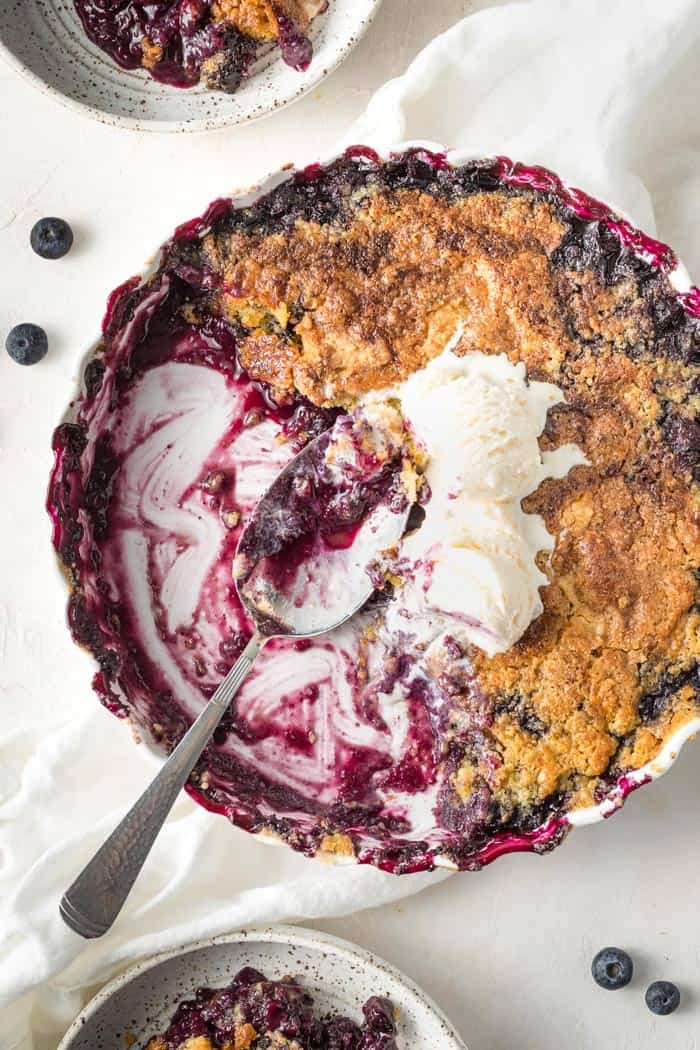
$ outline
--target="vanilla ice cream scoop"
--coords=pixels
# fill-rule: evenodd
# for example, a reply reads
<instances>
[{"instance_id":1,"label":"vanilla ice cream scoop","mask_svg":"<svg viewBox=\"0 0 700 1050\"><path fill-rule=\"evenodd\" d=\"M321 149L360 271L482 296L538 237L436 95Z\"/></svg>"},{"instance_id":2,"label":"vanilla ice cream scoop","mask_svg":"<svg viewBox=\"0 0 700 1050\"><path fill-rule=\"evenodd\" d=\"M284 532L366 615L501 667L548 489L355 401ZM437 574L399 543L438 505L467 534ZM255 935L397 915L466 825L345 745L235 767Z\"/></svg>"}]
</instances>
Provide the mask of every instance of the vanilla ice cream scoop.
<instances>
[{"instance_id":1,"label":"vanilla ice cream scoop","mask_svg":"<svg viewBox=\"0 0 700 1050\"><path fill-rule=\"evenodd\" d=\"M520 503L547 477L564 477L573 466L587 461L576 445L566 445L551 453L541 453L538 438L544 428L548 410L565 399L555 384L527 381L523 364L513 365L505 355L495 356L475 352L459 357L449 348L389 395L400 403L404 420L427 458L426 479L431 490L422 527L402 540L396 565L404 584L388 612L388 628L409 631L427 642L447 630L491 655L511 648L542 609L539 587L548 582L534 560L539 551L551 551L554 543L540 516L524 514Z\"/></svg>"}]
</instances>

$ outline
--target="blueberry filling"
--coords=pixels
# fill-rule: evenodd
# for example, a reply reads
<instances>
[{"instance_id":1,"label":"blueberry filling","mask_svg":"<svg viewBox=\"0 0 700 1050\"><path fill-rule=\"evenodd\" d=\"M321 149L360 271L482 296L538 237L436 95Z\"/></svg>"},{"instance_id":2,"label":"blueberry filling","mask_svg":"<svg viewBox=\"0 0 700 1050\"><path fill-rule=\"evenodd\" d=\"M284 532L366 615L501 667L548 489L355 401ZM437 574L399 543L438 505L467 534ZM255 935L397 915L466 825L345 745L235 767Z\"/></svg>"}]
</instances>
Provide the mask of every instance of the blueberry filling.
<instances>
[{"instance_id":1,"label":"blueberry filling","mask_svg":"<svg viewBox=\"0 0 700 1050\"><path fill-rule=\"evenodd\" d=\"M363 1020L359 1024L346 1016L333 1014L320 1018L314 1014L314 999L291 977L271 981L253 967L246 967L239 972L227 987L217 990L202 988L196 991L193 999L181 1002L164 1034L150 1038L147 1050L180 1050L190 1039L198 1037L207 1040L201 1050L218 1050L233 1046L254 1050L292 1043L301 1050L397 1050L396 1026L392 1004L385 998L373 995L363 1006Z\"/></svg>"},{"instance_id":2,"label":"blueberry filling","mask_svg":"<svg viewBox=\"0 0 700 1050\"><path fill-rule=\"evenodd\" d=\"M279 33L279 43L281 52L285 62L294 69L300 72L305 71L310 65L313 53L311 43L307 36L301 33L295 22L278 9L277 14Z\"/></svg>"},{"instance_id":3,"label":"blueberry filling","mask_svg":"<svg viewBox=\"0 0 700 1050\"><path fill-rule=\"evenodd\" d=\"M97 0L73 0L88 37L124 69L145 67L155 79L175 87L188 88L202 81L211 89L234 93L247 76L263 41L277 38L284 61L297 70L304 71L312 60L312 46L305 29L275 4L268 5L249 0L243 0L242 9L249 3L250 11L235 12L228 18L225 5L219 5L210 0L159 0L146 4L133 0L121 0L106 4ZM251 25L253 36L237 27L236 17L242 17L241 26Z\"/></svg>"},{"instance_id":4,"label":"blueberry filling","mask_svg":"<svg viewBox=\"0 0 700 1050\"><path fill-rule=\"evenodd\" d=\"M662 716L681 689L690 687L694 690L700 690L699 671L698 666L693 666L689 670L676 674L665 674L654 689L647 692L641 697L639 709L642 722L647 724L656 722Z\"/></svg>"}]
</instances>

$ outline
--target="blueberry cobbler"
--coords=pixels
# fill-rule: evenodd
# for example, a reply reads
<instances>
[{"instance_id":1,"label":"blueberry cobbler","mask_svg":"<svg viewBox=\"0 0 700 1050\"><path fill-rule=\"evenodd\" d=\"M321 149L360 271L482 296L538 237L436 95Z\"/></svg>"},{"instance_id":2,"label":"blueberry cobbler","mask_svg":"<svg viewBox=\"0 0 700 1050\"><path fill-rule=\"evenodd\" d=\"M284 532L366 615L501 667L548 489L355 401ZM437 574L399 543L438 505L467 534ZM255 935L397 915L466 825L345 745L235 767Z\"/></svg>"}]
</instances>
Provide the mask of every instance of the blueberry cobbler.
<instances>
[{"instance_id":1,"label":"blueberry cobbler","mask_svg":"<svg viewBox=\"0 0 700 1050\"><path fill-rule=\"evenodd\" d=\"M55 543L71 585L69 618L72 634L100 663L94 686L104 704L167 753L175 746L244 647L252 631L232 578L237 544L254 505L295 453L326 430L334 452L323 468L353 482L336 502L313 472L282 511L330 513L323 548L348 551L372 501L377 467L388 492L400 473L412 504L406 534L369 564L374 597L345 627L311 640L271 638L187 785L195 800L250 831L275 836L303 853L369 862L400 874L444 863L474 870L505 851L544 851L560 842L575 815L596 804L616 804L675 732L698 716L700 536L700 295L673 288L674 254L551 173L498 158L453 167L444 156L415 150L384 161L359 146L332 163L296 173L246 207L224 199L175 232L150 277L127 282L111 297L100 342L85 370L82 394L54 439L56 462L49 495Z\"/></svg>"},{"instance_id":2,"label":"blueberry cobbler","mask_svg":"<svg viewBox=\"0 0 700 1050\"><path fill-rule=\"evenodd\" d=\"M149 1041L145 1050L269 1050L286 1047L290 1050L397 1050L396 1029L393 1006L387 998L372 996L362 1007L363 1020L360 1025L344 1015L315 1016L313 999L292 976L270 981L253 967L244 967L229 985L221 990L198 989L193 999L180 1003L167 1030Z\"/></svg>"},{"instance_id":3,"label":"blueberry cobbler","mask_svg":"<svg viewBox=\"0 0 700 1050\"><path fill-rule=\"evenodd\" d=\"M140 0L73 0L88 37L120 66L127 69L145 68L155 80L178 87L190 87L200 82L209 89L235 93L263 46L276 43L286 64L299 71L307 70L312 58L312 46L308 33L312 20L328 7L328 0L153 0L147 3Z\"/></svg>"}]
</instances>

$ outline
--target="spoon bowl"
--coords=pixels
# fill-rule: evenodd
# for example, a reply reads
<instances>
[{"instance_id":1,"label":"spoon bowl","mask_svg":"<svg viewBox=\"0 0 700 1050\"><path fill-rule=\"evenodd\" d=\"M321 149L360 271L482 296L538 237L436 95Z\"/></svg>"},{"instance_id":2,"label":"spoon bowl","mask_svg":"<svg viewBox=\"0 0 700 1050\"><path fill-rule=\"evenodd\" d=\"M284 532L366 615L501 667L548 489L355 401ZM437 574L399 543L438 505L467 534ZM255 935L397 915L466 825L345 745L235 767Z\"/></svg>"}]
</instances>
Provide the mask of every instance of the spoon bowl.
<instances>
[{"instance_id":1,"label":"spoon bowl","mask_svg":"<svg viewBox=\"0 0 700 1050\"><path fill-rule=\"evenodd\" d=\"M378 487L366 498L355 499L350 505L361 517L329 517L327 493L319 494L319 475L329 443L329 432L321 433L287 464L258 503L239 540L233 571L240 599L264 636L281 635L312 637L336 629L363 607L375 589L367 570L378 554L396 545L404 533L411 505L407 499L393 500ZM388 475L381 479L388 484Z\"/></svg>"}]
</instances>

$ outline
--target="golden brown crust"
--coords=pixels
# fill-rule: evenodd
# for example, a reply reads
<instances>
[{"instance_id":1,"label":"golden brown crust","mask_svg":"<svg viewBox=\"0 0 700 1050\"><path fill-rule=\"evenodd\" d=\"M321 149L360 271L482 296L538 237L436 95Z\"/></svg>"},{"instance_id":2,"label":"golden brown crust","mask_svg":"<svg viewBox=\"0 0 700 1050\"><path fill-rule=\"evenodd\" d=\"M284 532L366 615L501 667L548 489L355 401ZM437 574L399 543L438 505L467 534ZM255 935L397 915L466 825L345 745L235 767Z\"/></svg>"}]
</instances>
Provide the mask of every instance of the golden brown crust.
<instances>
[{"instance_id":1,"label":"golden brown crust","mask_svg":"<svg viewBox=\"0 0 700 1050\"><path fill-rule=\"evenodd\" d=\"M331 835L326 835L321 841L319 853L322 858L324 854L335 859L342 857L346 857L350 858L354 857L355 852L352 840L348 835L338 833Z\"/></svg>"},{"instance_id":2,"label":"golden brown crust","mask_svg":"<svg viewBox=\"0 0 700 1050\"><path fill-rule=\"evenodd\" d=\"M223 308L230 318L244 320L254 310L271 321L281 310L298 319L291 324L292 346L278 334L264 345L270 359L261 356L259 343L253 360L244 350L243 364L261 367L265 375L275 375L280 355L284 358L276 389L281 392L291 384L316 403L342 400L405 378L442 350L460 323L464 326L463 350L476 348L490 352L513 352L518 346L536 368L560 361L568 342L548 277L547 253L560 241L564 229L546 207L526 198L492 196L489 208L480 194L455 203L400 190L396 199L380 194L369 199L348 229L298 221L292 232L259 237L236 233L224 242L212 237L206 246L213 264L223 271L227 287L236 291L223 297Z\"/></svg>"},{"instance_id":3,"label":"golden brown crust","mask_svg":"<svg viewBox=\"0 0 700 1050\"><path fill-rule=\"evenodd\" d=\"M474 657L480 688L497 702L491 739L499 760L466 756L454 780L459 796L467 797L477 777L487 781L504 820L519 807L561 792L571 792L579 805L592 802L596 782L612 765L638 767L656 754L668 728L698 712L693 690L680 690L656 724L641 727L640 700L665 678L694 666L700 654L700 619L695 609L700 548L700 504L694 484L663 437L661 425L670 404L688 398L688 370L683 364L638 350L654 340L653 318L637 281L629 273L611 281L592 268L570 268L552 261L568 230L560 209L536 196L481 191L457 200L404 189L364 193L347 222L320 224L300 219L283 232L212 234L205 243L206 254L227 288L220 305L225 314L248 330L240 354L248 373L268 383L283 400L295 389L317 403L343 403L367 391L396 383L438 354L461 325L459 352L503 353L526 364L529 376L554 381L564 389L568 404L552 411L541 444L546 449L574 440L590 461L562 480L545 482L524 504L525 510L542 515L556 542L550 563L542 565L551 583L543 592L544 612L512 650L491 660L478 650Z\"/></svg>"},{"instance_id":4,"label":"golden brown crust","mask_svg":"<svg viewBox=\"0 0 700 1050\"><path fill-rule=\"evenodd\" d=\"M212 5L212 14L215 20L227 20L242 33L255 39L261 41L274 39L277 35L277 22L269 0L216 0Z\"/></svg>"},{"instance_id":5,"label":"golden brown crust","mask_svg":"<svg viewBox=\"0 0 700 1050\"><path fill-rule=\"evenodd\" d=\"M242 33L259 41L267 41L279 37L279 20L278 13L285 15L301 29L307 29L314 16L322 10L323 4L314 0L277 0L274 4L269 0L216 0L212 5L212 16L217 20L226 20Z\"/></svg>"},{"instance_id":6,"label":"golden brown crust","mask_svg":"<svg viewBox=\"0 0 700 1050\"><path fill-rule=\"evenodd\" d=\"M251 1023L245 1023L236 1027L234 1043L232 1050L248 1050L257 1038L258 1033Z\"/></svg>"},{"instance_id":7,"label":"golden brown crust","mask_svg":"<svg viewBox=\"0 0 700 1050\"><path fill-rule=\"evenodd\" d=\"M154 68L163 57L163 49L160 45L153 43L146 35L141 42L142 58L142 63L145 68L150 69Z\"/></svg>"}]
</instances>

